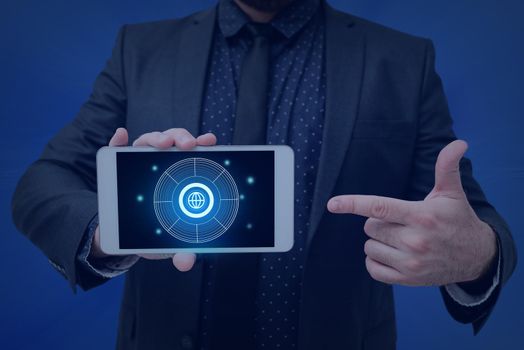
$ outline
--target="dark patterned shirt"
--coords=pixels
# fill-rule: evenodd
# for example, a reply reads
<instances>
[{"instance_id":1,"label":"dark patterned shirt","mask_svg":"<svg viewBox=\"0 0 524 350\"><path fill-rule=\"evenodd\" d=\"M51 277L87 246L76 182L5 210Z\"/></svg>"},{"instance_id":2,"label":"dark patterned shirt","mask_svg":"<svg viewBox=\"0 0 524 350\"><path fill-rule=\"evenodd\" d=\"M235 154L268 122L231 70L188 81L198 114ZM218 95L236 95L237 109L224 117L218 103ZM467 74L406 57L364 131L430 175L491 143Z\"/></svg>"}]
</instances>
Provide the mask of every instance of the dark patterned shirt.
<instances>
[{"instance_id":1,"label":"dark patterned shirt","mask_svg":"<svg viewBox=\"0 0 524 350\"><path fill-rule=\"evenodd\" d=\"M297 0L273 19L271 24L278 34L272 42L271 50L270 85L268 96L268 117L267 144L285 144L291 146L295 152L295 246L290 252L281 254L261 254L259 286L256 300L257 310L256 320L257 328L254 337L259 348L279 348L290 349L296 347L301 283L307 229L322 138L325 102L324 47L324 21L322 7L319 0ZM242 29L249 19L232 0L221 0L218 6L218 18L211 55L204 102L202 110L201 133L212 132L218 137L218 144L231 144L235 117L237 86L242 61L252 42ZM202 348L206 348L208 329L207 321L213 283L207 280L203 306L201 342Z\"/></svg>"}]
</instances>

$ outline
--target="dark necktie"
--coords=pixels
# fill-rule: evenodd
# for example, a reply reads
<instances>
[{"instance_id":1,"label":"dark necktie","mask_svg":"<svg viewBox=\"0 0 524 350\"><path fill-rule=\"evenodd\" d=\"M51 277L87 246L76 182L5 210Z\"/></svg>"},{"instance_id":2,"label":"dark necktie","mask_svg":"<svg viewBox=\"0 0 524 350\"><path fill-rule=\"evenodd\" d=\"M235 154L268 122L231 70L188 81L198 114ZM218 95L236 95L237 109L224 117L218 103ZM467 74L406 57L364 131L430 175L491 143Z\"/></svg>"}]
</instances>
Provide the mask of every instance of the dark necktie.
<instances>
[{"instance_id":1,"label":"dark necktie","mask_svg":"<svg viewBox=\"0 0 524 350\"><path fill-rule=\"evenodd\" d=\"M257 288L259 263L257 254L248 253L244 254L219 254L209 259L213 261L213 294L214 302L211 312L214 323L234 325L229 332L210 332L210 343L225 343L235 339L235 345L239 348L253 349L256 345L253 335L255 329L254 318L256 313L254 300ZM266 144L267 114L267 102L270 46L269 42L272 29L269 24L248 23L245 28L253 41L243 61L238 84L236 115L233 137L233 145Z\"/></svg>"},{"instance_id":2,"label":"dark necktie","mask_svg":"<svg viewBox=\"0 0 524 350\"><path fill-rule=\"evenodd\" d=\"M248 144L266 144L267 116L267 99L269 75L270 47L270 36L272 32L272 28L270 24L264 23L249 23L244 27L252 39L252 44L243 61L240 74L238 86L235 127L234 131L233 144L247 145Z\"/></svg>"}]
</instances>

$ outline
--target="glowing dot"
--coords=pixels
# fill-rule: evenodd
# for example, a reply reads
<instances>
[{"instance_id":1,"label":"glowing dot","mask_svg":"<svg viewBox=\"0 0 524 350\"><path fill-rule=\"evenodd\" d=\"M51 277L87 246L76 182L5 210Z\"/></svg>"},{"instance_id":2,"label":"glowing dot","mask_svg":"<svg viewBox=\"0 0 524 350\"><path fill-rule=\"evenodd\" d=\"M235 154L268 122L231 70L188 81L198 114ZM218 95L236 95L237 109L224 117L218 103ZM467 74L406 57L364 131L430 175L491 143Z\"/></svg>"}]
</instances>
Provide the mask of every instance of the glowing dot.
<instances>
[{"instance_id":1,"label":"glowing dot","mask_svg":"<svg viewBox=\"0 0 524 350\"><path fill-rule=\"evenodd\" d=\"M152 171L155 172L158 170L158 166L157 165L153 165L151 168Z\"/></svg>"},{"instance_id":2,"label":"glowing dot","mask_svg":"<svg viewBox=\"0 0 524 350\"><path fill-rule=\"evenodd\" d=\"M144 198L144 196L140 194L138 196L137 194L136 200L139 202L143 202Z\"/></svg>"},{"instance_id":3,"label":"glowing dot","mask_svg":"<svg viewBox=\"0 0 524 350\"><path fill-rule=\"evenodd\" d=\"M159 235L163 232L162 231L160 228L157 228L155 231L156 234Z\"/></svg>"},{"instance_id":4,"label":"glowing dot","mask_svg":"<svg viewBox=\"0 0 524 350\"><path fill-rule=\"evenodd\" d=\"M252 230L253 225L250 223L249 222L246 226L246 228L250 230L251 228Z\"/></svg>"},{"instance_id":5,"label":"glowing dot","mask_svg":"<svg viewBox=\"0 0 524 350\"><path fill-rule=\"evenodd\" d=\"M229 166L230 165L230 161L231 160L228 159L224 160L224 164L225 166Z\"/></svg>"},{"instance_id":6,"label":"glowing dot","mask_svg":"<svg viewBox=\"0 0 524 350\"><path fill-rule=\"evenodd\" d=\"M251 185L255 183L255 180L253 176L249 176L248 178L247 176L247 183Z\"/></svg>"},{"instance_id":7,"label":"glowing dot","mask_svg":"<svg viewBox=\"0 0 524 350\"><path fill-rule=\"evenodd\" d=\"M244 200L245 198L244 194L240 194L239 196L240 200Z\"/></svg>"}]
</instances>

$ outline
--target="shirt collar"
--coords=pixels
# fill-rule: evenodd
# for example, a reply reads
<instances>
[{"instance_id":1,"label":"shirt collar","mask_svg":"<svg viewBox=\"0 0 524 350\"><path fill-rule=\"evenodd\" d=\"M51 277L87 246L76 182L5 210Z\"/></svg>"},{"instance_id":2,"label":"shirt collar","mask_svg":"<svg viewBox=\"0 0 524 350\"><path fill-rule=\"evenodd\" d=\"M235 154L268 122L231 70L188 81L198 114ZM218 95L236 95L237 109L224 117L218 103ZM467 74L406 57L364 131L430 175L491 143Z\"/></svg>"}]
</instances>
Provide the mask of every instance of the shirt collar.
<instances>
[{"instance_id":1,"label":"shirt collar","mask_svg":"<svg viewBox=\"0 0 524 350\"><path fill-rule=\"evenodd\" d=\"M320 0L296 0L282 11L270 22L273 27L287 38L289 39L301 30L314 15L318 12ZM250 19L238 6L233 0L220 0L218 7L218 25L223 35L227 38L236 35Z\"/></svg>"}]
</instances>

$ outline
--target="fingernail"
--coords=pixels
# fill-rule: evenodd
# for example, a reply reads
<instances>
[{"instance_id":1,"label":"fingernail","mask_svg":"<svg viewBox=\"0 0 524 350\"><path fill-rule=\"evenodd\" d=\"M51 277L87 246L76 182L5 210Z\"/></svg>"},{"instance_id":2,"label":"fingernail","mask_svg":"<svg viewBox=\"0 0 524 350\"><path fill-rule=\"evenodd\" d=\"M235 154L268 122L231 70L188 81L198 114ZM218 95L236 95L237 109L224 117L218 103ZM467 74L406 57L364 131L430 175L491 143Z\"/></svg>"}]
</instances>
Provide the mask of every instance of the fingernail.
<instances>
[{"instance_id":1,"label":"fingernail","mask_svg":"<svg viewBox=\"0 0 524 350\"><path fill-rule=\"evenodd\" d=\"M340 208L340 204L338 200L332 200L328 202L328 209L331 211L336 211Z\"/></svg>"}]
</instances>

